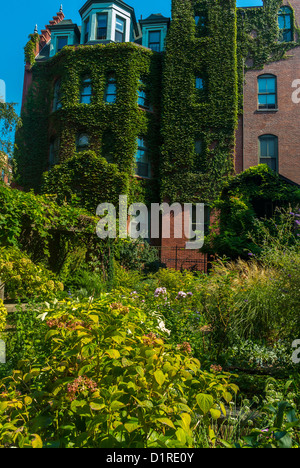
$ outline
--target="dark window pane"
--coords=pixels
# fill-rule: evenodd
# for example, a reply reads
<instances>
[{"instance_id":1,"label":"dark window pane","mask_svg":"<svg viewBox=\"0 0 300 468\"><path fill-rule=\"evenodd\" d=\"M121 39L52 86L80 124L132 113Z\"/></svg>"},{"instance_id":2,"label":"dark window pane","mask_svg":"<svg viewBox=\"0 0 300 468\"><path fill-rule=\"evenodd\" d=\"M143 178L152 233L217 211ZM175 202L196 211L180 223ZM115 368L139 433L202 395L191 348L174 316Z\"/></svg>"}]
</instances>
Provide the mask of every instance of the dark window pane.
<instances>
[{"instance_id":1,"label":"dark window pane","mask_svg":"<svg viewBox=\"0 0 300 468\"><path fill-rule=\"evenodd\" d=\"M102 14L97 16L97 39L100 40L105 40L107 37L107 15L102 15Z\"/></svg>"},{"instance_id":2,"label":"dark window pane","mask_svg":"<svg viewBox=\"0 0 300 468\"><path fill-rule=\"evenodd\" d=\"M148 47L152 50L156 52L160 52L161 50L160 44L161 36L161 31L150 31L149 34L149 42Z\"/></svg>"},{"instance_id":3,"label":"dark window pane","mask_svg":"<svg viewBox=\"0 0 300 468\"><path fill-rule=\"evenodd\" d=\"M62 50L63 48L64 47L68 45L68 37L58 37L57 42L57 50L58 52Z\"/></svg>"}]
</instances>

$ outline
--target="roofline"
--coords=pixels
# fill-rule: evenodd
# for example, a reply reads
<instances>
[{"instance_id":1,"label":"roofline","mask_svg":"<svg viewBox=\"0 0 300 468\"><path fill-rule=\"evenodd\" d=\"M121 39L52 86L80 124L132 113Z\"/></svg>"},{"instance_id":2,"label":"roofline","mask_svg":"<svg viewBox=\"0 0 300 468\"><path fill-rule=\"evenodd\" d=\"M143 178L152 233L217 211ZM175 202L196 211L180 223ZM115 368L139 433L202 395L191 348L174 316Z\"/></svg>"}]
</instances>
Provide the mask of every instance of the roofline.
<instances>
[{"instance_id":1,"label":"roofline","mask_svg":"<svg viewBox=\"0 0 300 468\"><path fill-rule=\"evenodd\" d=\"M137 36L139 36L139 31L134 8L130 6L121 0L111 0L111 3L113 3L124 8L124 7L128 10L129 10L132 16L134 28ZM87 2L83 5L79 11L80 16L82 17L83 13L94 3L108 3L106 2L110 0L87 0Z\"/></svg>"},{"instance_id":2,"label":"roofline","mask_svg":"<svg viewBox=\"0 0 300 468\"><path fill-rule=\"evenodd\" d=\"M77 24L76 23L68 24L61 24L59 23L55 25L52 25L48 27L50 31L55 30L53 31L62 29L69 30L75 30L77 34L81 34Z\"/></svg>"},{"instance_id":3,"label":"roofline","mask_svg":"<svg viewBox=\"0 0 300 468\"><path fill-rule=\"evenodd\" d=\"M139 20L139 22L141 25L145 24L160 23L164 23L169 24L171 22L171 18L169 17L157 17L159 18L146 19L148 18Z\"/></svg>"}]
</instances>

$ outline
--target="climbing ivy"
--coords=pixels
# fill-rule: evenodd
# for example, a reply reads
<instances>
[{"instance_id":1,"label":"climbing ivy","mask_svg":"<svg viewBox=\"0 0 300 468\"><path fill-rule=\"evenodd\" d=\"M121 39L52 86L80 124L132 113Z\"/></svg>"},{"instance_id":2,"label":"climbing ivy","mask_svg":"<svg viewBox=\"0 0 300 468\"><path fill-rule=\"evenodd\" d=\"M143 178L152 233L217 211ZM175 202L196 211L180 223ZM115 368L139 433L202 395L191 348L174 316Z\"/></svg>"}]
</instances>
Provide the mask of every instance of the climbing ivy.
<instances>
[{"instance_id":1,"label":"climbing ivy","mask_svg":"<svg viewBox=\"0 0 300 468\"><path fill-rule=\"evenodd\" d=\"M36 61L32 68L33 81L22 116L23 128L18 134L18 150L15 155L18 168L16 175L18 183L26 188L33 188L39 192L43 183L43 175L49 168L49 150L51 139L56 137L60 139L59 161L62 165L76 154L76 136L81 133L87 133L90 138L90 149L101 161L107 156L104 149L108 147L110 160L116 165L117 171L125 177L134 179L135 167L135 155L137 148L137 138L140 134L146 138L154 179L158 177L159 148L160 144L159 128L161 81L161 55L131 43L116 44L70 47L66 47L53 58L43 62ZM107 75L111 72L115 72L117 85L117 101L113 104L106 104L104 98ZM154 111L145 111L137 105L137 91L142 77ZM87 76L91 77L93 89L91 104L80 104L80 93L82 80ZM53 112L54 84L59 77L61 82L62 108ZM85 161L81 158L76 158L77 169L80 162L83 175L85 170ZM112 186L118 183L117 179L111 179ZM45 178L50 182L51 174ZM129 194L129 183L126 189ZM59 170L54 170L55 175Z\"/></svg>"}]
</instances>

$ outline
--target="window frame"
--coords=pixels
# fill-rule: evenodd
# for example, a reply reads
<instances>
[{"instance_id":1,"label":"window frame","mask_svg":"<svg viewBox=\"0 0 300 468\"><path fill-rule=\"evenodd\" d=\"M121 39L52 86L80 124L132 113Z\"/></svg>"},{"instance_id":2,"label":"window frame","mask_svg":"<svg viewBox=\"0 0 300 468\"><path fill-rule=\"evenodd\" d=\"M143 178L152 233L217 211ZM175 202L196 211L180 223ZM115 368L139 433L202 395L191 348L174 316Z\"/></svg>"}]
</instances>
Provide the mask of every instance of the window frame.
<instances>
[{"instance_id":1,"label":"window frame","mask_svg":"<svg viewBox=\"0 0 300 468\"><path fill-rule=\"evenodd\" d=\"M150 110L150 102L144 81L141 79L139 79L138 94L138 106L146 110Z\"/></svg>"},{"instance_id":2,"label":"window frame","mask_svg":"<svg viewBox=\"0 0 300 468\"><path fill-rule=\"evenodd\" d=\"M112 104L116 103L117 97L117 86L116 73L114 72L111 72L107 73L105 92L105 103L108 104ZM115 90L112 94L112 92L108 92L109 88L112 84L113 85ZM109 96L114 96L114 100L112 101L108 101L107 98Z\"/></svg>"},{"instance_id":3,"label":"window frame","mask_svg":"<svg viewBox=\"0 0 300 468\"><path fill-rule=\"evenodd\" d=\"M60 138L58 137L52 137L50 141L49 154L49 170L53 168L55 165L59 164L60 141Z\"/></svg>"},{"instance_id":4,"label":"window frame","mask_svg":"<svg viewBox=\"0 0 300 468\"><path fill-rule=\"evenodd\" d=\"M293 23L293 13L291 8L290 7L286 5L282 5L278 12L278 25L281 37L279 38L280 42L293 42L294 38ZM279 22L279 18L283 18L284 20L284 26L286 26L286 17L289 17L290 26L289 28L283 27L285 28L281 28ZM290 34L290 39L286 39L284 36L287 34Z\"/></svg>"},{"instance_id":5,"label":"window frame","mask_svg":"<svg viewBox=\"0 0 300 468\"><path fill-rule=\"evenodd\" d=\"M77 154L79 152L87 151L90 147L91 141L90 137L87 133L83 132L79 133L78 133L76 137L76 150ZM88 144L83 146L79 145L79 142L82 137L87 137L88 140Z\"/></svg>"},{"instance_id":6,"label":"window frame","mask_svg":"<svg viewBox=\"0 0 300 468\"><path fill-rule=\"evenodd\" d=\"M57 78L54 84L54 89L53 108L53 112L54 112L62 108L62 93L61 88L62 82L61 78Z\"/></svg>"},{"instance_id":7,"label":"window frame","mask_svg":"<svg viewBox=\"0 0 300 468\"><path fill-rule=\"evenodd\" d=\"M121 17L122 16L116 16L115 31L115 42L120 43L125 42L126 34L126 19ZM117 21L120 20L123 22L124 29L121 33L121 31L117 29ZM122 38L122 40L118 40L117 38L117 34L120 34Z\"/></svg>"},{"instance_id":8,"label":"window frame","mask_svg":"<svg viewBox=\"0 0 300 468\"><path fill-rule=\"evenodd\" d=\"M148 32L148 48L152 50L154 52L161 52L161 35L162 31L160 30L152 30ZM156 34L158 33L159 35L159 41L152 41L150 40L151 34ZM151 45L158 45L158 50L155 50L157 49L151 47Z\"/></svg>"},{"instance_id":9,"label":"window frame","mask_svg":"<svg viewBox=\"0 0 300 468\"><path fill-rule=\"evenodd\" d=\"M257 77L257 106L258 110L262 111L264 110L268 111L273 110L273 111L278 110L278 102L277 81L277 76L272 74L262 74ZM267 89L266 92L260 92L259 83L260 79L274 79L275 87L275 91L269 93ZM261 96L266 96L268 99L268 96L275 96L275 104L268 104L266 101L266 104L260 104L259 101L259 97Z\"/></svg>"},{"instance_id":10,"label":"window frame","mask_svg":"<svg viewBox=\"0 0 300 468\"><path fill-rule=\"evenodd\" d=\"M90 28L91 24L90 17L88 17L84 22L84 44L88 43L89 42L90 32Z\"/></svg>"},{"instance_id":11,"label":"window frame","mask_svg":"<svg viewBox=\"0 0 300 468\"><path fill-rule=\"evenodd\" d=\"M265 135L260 135L258 139L259 146L258 151L259 160L259 164L265 164L272 170L277 173L278 173L279 167L278 146L278 138L276 135L270 134L263 134ZM271 140L272 139L274 143L274 156L269 156L268 154L264 155L262 155L262 141L266 141L267 139ZM272 164L267 163L268 159L270 161L274 160L275 162L275 169L272 168ZM268 151L269 153L269 148Z\"/></svg>"},{"instance_id":12,"label":"window frame","mask_svg":"<svg viewBox=\"0 0 300 468\"><path fill-rule=\"evenodd\" d=\"M146 138L142 135L137 136L137 148L135 156L136 168L135 175L142 178L146 178L150 179L151 177L151 163L149 155L149 151ZM138 170L143 166L140 165L147 166L147 175L142 171ZM142 161L143 157L145 157L146 161L146 162ZM138 155L143 152L143 155L140 156ZM142 144L139 143L142 142Z\"/></svg>"},{"instance_id":13,"label":"window frame","mask_svg":"<svg viewBox=\"0 0 300 468\"><path fill-rule=\"evenodd\" d=\"M57 53L61 51L62 49L68 45L68 36L57 36L56 42L57 46ZM59 42L61 39L65 39L66 40L66 44L63 47L59 48Z\"/></svg>"},{"instance_id":14,"label":"window frame","mask_svg":"<svg viewBox=\"0 0 300 468\"><path fill-rule=\"evenodd\" d=\"M90 104L91 102L93 93L92 92L92 81L90 77L89 76L85 76L82 81L81 85L80 96L80 103L83 104ZM82 98L89 97L89 102L84 102ZM89 88L91 92L87 93L83 91L86 89Z\"/></svg>"},{"instance_id":15,"label":"window frame","mask_svg":"<svg viewBox=\"0 0 300 468\"><path fill-rule=\"evenodd\" d=\"M96 32L96 36L97 40L107 40L108 26L108 14L106 13L97 13L97 21ZM99 17L105 17L106 21L106 25L105 28L101 27L99 27ZM99 37L99 30L105 30L105 37Z\"/></svg>"}]
</instances>

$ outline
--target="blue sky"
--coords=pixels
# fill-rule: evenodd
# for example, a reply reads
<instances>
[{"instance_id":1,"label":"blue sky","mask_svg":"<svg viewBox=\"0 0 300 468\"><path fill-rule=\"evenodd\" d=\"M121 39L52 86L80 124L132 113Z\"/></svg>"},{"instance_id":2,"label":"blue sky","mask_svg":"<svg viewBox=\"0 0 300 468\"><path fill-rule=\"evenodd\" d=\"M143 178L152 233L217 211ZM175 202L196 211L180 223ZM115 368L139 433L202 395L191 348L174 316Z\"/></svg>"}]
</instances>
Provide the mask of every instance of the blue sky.
<instances>
[{"instance_id":1,"label":"blue sky","mask_svg":"<svg viewBox=\"0 0 300 468\"><path fill-rule=\"evenodd\" d=\"M1 8L0 47L1 52L0 79L5 81L6 87L6 100L9 102L14 102L18 104L16 108L17 112L20 113L20 106L22 95L24 68L24 54L23 49L28 39L28 34L33 33L36 23L38 26L39 33L59 10L60 4L60 0L49 0L42 2L35 0L16 0L12 4L8 1L2 3ZM152 13L161 13L166 16L170 16L171 0L151 0L151 2L138 0L129 0L125 1L135 9L137 20L143 15L144 19ZM84 0L63 0L63 8L66 19L71 19L80 25L80 17L78 11L86 1ZM262 4L261 0L237 0L237 6L253 6Z\"/></svg>"}]
</instances>

